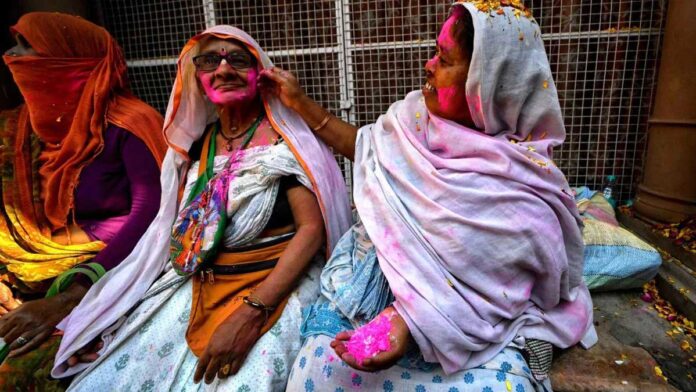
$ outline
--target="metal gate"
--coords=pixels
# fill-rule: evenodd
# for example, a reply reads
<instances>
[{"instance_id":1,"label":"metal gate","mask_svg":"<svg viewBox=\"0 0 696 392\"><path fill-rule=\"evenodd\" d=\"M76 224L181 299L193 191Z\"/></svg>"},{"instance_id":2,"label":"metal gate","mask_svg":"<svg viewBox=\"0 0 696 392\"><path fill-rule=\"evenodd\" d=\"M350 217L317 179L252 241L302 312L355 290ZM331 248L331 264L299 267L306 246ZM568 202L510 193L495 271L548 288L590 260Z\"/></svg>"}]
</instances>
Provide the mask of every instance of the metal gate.
<instances>
[{"instance_id":1,"label":"metal gate","mask_svg":"<svg viewBox=\"0 0 696 392\"><path fill-rule=\"evenodd\" d=\"M176 56L189 38L207 27L218 24L236 25L254 36L276 64L297 74L308 93L335 114L356 125L371 123L394 102L423 84L423 64L432 54L436 36L451 3L445 0L395 1L331 0L302 1L291 0L101 0L100 7L106 26L123 46L127 57L132 86L137 95L163 112L166 106L175 71ZM667 0L527 0L541 28L558 88L568 133L566 143L556 152L554 159L567 175L571 184L599 188L608 174L617 176L617 192L620 199L630 198L641 174L648 117L652 96ZM350 185L350 164L341 159L346 181Z\"/></svg>"}]
</instances>

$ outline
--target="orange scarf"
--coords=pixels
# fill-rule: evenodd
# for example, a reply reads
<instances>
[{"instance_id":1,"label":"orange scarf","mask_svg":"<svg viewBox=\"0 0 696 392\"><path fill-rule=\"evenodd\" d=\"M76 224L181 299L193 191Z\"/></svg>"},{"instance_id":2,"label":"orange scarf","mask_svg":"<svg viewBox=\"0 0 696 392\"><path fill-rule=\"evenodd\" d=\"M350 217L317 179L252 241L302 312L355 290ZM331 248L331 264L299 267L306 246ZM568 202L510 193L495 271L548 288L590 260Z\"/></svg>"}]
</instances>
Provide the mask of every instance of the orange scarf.
<instances>
[{"instance_id":1,"label":"orange scarf","mask_svg":"<svg viewBox=\"0 0 696 392\"><path fill-rule=\"evenodd\" d=\"M162 118L154 109L133 96L127 89L126 65L121 49L106 30L78 17L57 13L36 12L23 15L11 29L13 33L22 35L38 55L17 57L3 56L26 102L19 115L15 143L15 179L18 193L17 206L27 216L34 216L38 224L45 220L51 230L65 227L74 202L73 197L81 170L99 154L103 147L103 131L108 122L130 131L144 142L161 165L167 147L162 134ZM31 166L34 159L22 153L28 147L24 145L33 131L46 146L41 154L42 161L39 174L45 185L42 193L45 197L40 207L32 204Z\"/></svg>"}]
</instances>

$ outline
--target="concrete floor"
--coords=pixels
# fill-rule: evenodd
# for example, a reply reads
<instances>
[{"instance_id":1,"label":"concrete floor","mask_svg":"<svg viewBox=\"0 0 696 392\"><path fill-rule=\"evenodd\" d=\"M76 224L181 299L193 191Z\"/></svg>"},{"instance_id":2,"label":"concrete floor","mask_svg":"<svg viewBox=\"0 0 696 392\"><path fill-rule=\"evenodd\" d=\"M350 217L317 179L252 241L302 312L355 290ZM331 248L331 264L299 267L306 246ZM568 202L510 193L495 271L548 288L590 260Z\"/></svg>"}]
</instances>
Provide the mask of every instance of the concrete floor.
<instances>
[{"instance_id":1,"label":"concrete floor","mask_svg":"<svg viewBox=\"0 0 696 392\"><path fill-rule=\"evenodd\" d=\"M556 358L552 373L552 382L555 391L668 391L672 390L696 391L696 340L684 335L670 337L666 333L674 328L667 320L660 318L650 304L640 300L641 290L598 293L593 294L595 323L599 336L600 342L590 350L574 348L563 353ZM659 366L668 381L666 382L655 374L655 366ZM685 339L694 348L688 352L680 346Z\"/></svg>"}]
</instances>

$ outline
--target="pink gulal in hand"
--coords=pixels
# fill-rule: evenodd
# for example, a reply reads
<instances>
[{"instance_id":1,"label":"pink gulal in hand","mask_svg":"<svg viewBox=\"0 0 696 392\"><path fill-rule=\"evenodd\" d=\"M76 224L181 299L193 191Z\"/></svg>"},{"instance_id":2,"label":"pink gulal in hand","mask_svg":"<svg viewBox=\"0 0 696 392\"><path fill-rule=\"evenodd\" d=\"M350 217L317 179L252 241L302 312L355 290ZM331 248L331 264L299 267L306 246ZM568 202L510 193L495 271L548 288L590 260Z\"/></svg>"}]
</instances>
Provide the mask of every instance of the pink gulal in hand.
<instances>
[{"instance_id":1,"label":"pink gulal in hand","mask_svg":"<svg viewBox=\"0 0 696 392\"><path fill-rule=\"evenodd\" d=\"M381 315L369 323L357 329L345 345L348 351L356 360L359 365L362 365L365 359L371 358L382 352L387 351L391 348L390 335L392 324L390 318L385 315Z\"/></svg>"}]
</instances>

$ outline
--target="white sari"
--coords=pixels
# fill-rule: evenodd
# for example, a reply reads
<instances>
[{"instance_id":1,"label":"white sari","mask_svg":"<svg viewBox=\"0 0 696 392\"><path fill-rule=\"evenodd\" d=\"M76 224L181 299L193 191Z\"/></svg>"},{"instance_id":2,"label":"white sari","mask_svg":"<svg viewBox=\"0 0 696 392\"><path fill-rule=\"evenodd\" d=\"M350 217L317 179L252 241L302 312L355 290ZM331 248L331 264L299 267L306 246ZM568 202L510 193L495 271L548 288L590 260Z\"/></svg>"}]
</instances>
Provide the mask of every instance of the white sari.
<instances>
[{"instance_id":1,"label":"white sari","mask_svg":"<svg viewBox=\"0 0 696 392\"><path fill-rule=\"evenodd\" d=\"M187 152L193 143L202 137L207 125L217 120L215 107L198 88L192 59L202 39L212 35L221 39L233 39L245 45L258 61L260 68L268 69L274 65L254 39L244 32L231 26L215 26L194 37L185 45L179 58L177 73L165 119L164 134L170 146L162 166L162 198L158 215L129 256L92 286L80 303L58 326L64 333L51 375L60 378L74 375L86 369L91 372L101 363L109 360L117 346L127 341L136 341L131 326L113 333L136 306L149 311L130 320L133 326L152 318L154 324L157 315L171 316L165 308L184 298L181 284L170 271L169 249L172 226L177 213L177 198L180 182L187 181L188 159ZM244 161L244 175L236 179L228 194L228 213L231 223L226 232L225 246L237 246L253 239L263 228L263 222L271 212L262 215L259 211L272 206L278 184L273 182L283 175L295 175L317 198L324 222L327 240L325 252L330 253L340 237L350 227L350 212L346 188L340 170L330 149L315 137L298 114L282 104L277 98L262 96L265 112L273 127L283 138L285 144L265 150L249 149ZM80 363L74 366L68 365L68 358L100 336L104 344L99 353L100 360L92 364ZM166 287L166 290L141 302L143 298L153 294L151 287ZM285 312L289 314L304 302L298 299L294 308L292 298ZM299 344L299 337L286 336L284 344ZM163 329L172 336L177 332ZM280 323L297 321L284 319ZM197 172L193 166L188 173ZM79 386L82 376L75 381ZM304 298L304 294L296 293L298 297ZM256 357L253 350L249 357ZM180 374L172 370L166 372Z\"/></svg>"},{"instance_id":2,"label":"white sari","mask_svg":"<svg viewBox=\"0 0 696 392\"><path fill-rule=\"evenodd\" d=\"M223 390L272 391L284 389L288 371L300 347L299 331L302 308L316 300L318 293L317 279L322 263L319 255L299 286L291 295L280 318L269 332L262 336L251 351L239 373L222 381L216 379L211 385L193 383L193 377L197 364L197 358L189 349L185 338L191 306L191 281L170 270L154 283L138 306L118 323L118 328L111 328L104 336L105 340L111 342L98 360L74 379L69 391L113 390L152 391L157 390L196 391ZM267 224L274 206L281 176L293 175L306 187L310 181L285 143L274 146L247 149L230 194L227 207L233 222L225 229L225 248L233 248L254 243L253 239ZM198 161L189 170L183 201L196 180ZM222 169L228 157L218 156L215 160L215 173Z\"/></svg>"}]
</instances>

